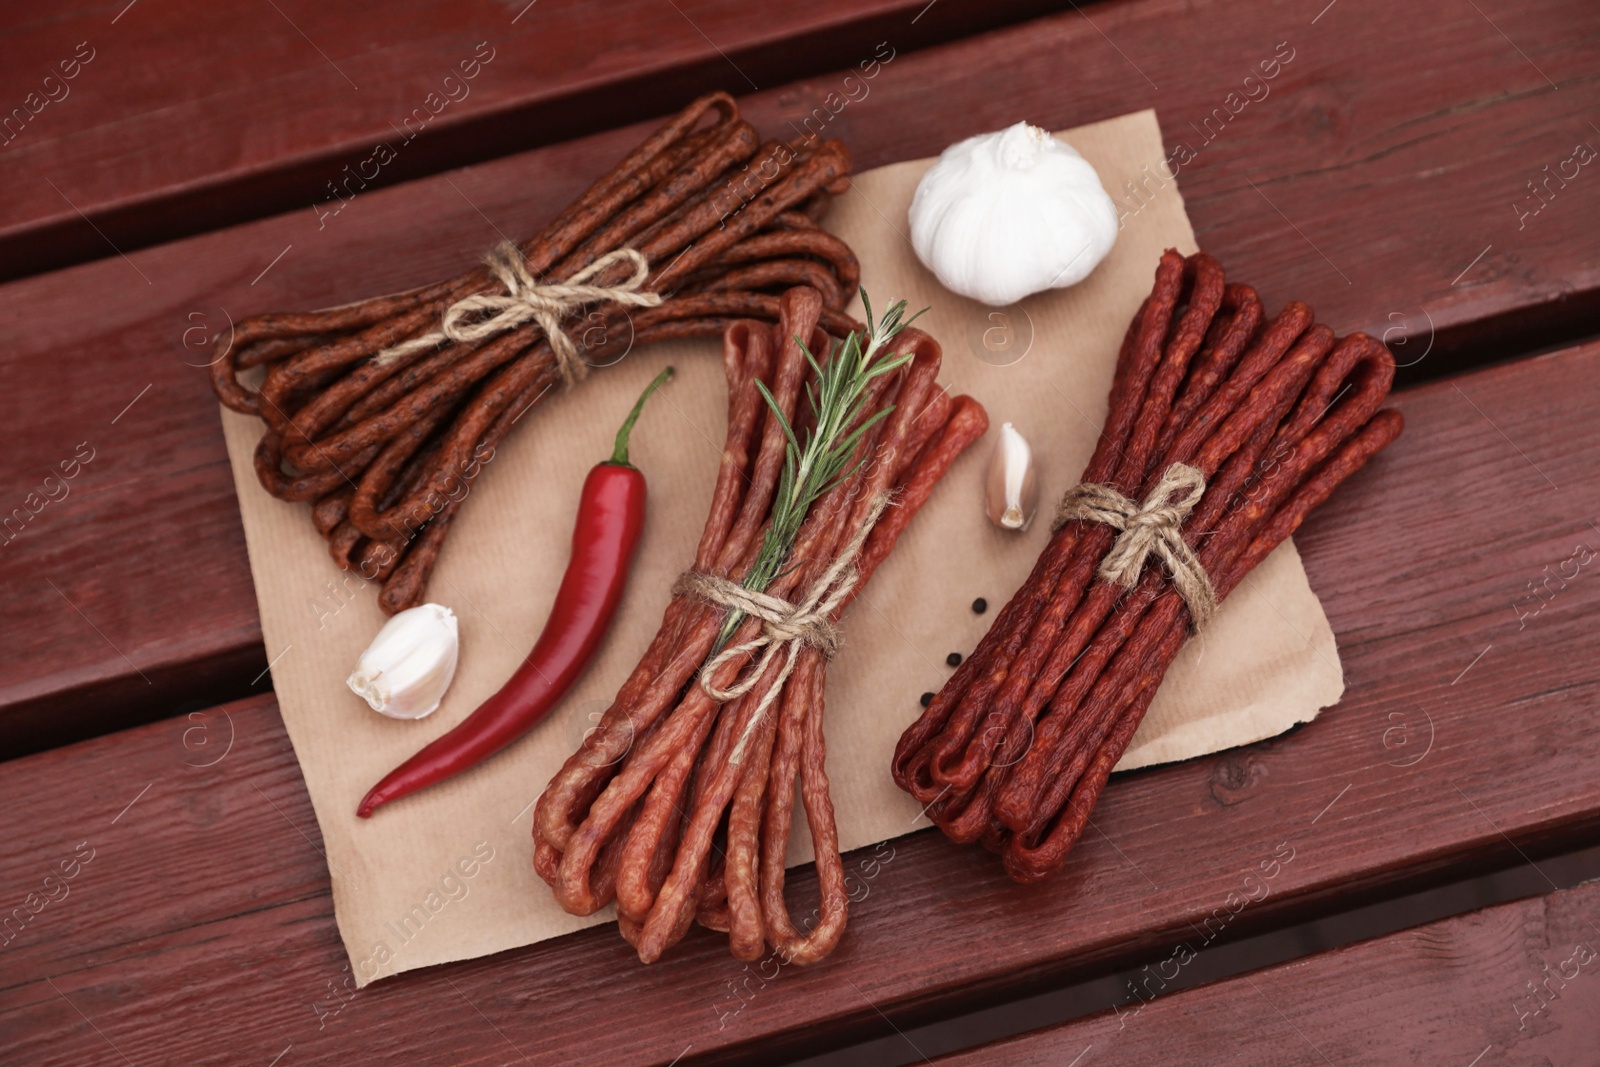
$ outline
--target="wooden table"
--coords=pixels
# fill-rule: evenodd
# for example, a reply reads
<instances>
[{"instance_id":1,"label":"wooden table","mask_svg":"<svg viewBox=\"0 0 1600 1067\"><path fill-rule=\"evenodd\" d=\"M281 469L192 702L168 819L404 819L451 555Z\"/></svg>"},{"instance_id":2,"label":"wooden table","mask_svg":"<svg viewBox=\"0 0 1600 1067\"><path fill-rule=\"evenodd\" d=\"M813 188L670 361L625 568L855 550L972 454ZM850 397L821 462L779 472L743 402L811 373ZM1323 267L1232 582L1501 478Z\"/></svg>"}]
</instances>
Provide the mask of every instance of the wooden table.
<instances>
[{"instance_id":1,"label":"wooden table","mask_svg":"<svg viewBox=\"0 0 1600 1067\"><path fill-rule=\"evenodd\" d=\"M769 1063L834 1049L1113 974L1149 975L1093 1016L955 1055L958 1063L1595 1063L1600 978L1577 946L1600 952L1600 897L1589 887L1525 899L1182 991L1180 942L1202 959L1252 936L1600 842L1598 569L1584 561L1600 546L1600 343L1600 178L1569 162L1580 144L1600 147L1600 8L1574 0L1285 3L1134 0L1091 4L821 3L781 11L725 2L486 3L216 5L78 0L41 17L29 8L0 14L0 107L25 109L0 129L0 400L8 432L0 462L10 515L60 461L91 454L69 491L0 534L0 794L9 821L0 851L0 1060L13 1063ZM1340 642L1348 688L1343 702L1291 736L1113 781L1081 848L1050 884L1016 887L984 856L925 832L893 842L833 959L765 981L705 935L646 972L606 928L349 991L314 815L275 707L215 404L184 330L269 308L322 306L447 275L504 232L529 232L668 111L709 86L728 87L763 130L803 119L859 58L893 50L867 97L833 120L862 168L921 155L1022 117L1055 129L1154 106L1167 142L1199 148L1177 179L1201 243L1274 305L1300 297L1336 328L1382 334L1401 361L1406 435L1308 522L1298 544ZM472 90L417 133L396 165L329 218L326 189L475 54ZM1266 896L1235 912L1228 903L1244 872L1279 848L1293 852ZM1229 99L1258 60L1291 51L1268 96L1236 110ZM44 883L64 861L77 870L64 896ZM908 1038L892 1062L922 1059Z\"/></svg>"}]
</instances>

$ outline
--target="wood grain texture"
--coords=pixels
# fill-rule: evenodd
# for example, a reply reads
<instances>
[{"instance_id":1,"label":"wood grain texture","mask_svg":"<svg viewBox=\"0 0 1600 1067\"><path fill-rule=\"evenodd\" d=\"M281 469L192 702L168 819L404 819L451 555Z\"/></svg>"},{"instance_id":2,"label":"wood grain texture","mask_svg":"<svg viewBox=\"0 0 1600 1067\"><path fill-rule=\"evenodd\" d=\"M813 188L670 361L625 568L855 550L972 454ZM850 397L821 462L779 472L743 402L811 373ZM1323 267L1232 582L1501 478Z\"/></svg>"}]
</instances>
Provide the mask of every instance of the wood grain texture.
<instances>
[{"instance_id":1,"label":"wood grain texture","mask_svg":"<svg viewBox=\"0 0 1600 1067\"><path fill-rule=\"evenodd\" d=\"M1145 106L1157 109L1167 149L1177 161L1180 144L1194 152L1177 177L1201 246L1220 256L1232 276L1251 279L1271 307L1293 298L1308 301L1335 329L1365 329L1397 345L1398 357L1424 375L1461 362L1465 350L1563 332L1591 334L1600 262L1571 238L1600 228L1600 182L1586 183L1588 168L1568 164L1579 176L1535 198L1528 182L1542 182L1584 143L1600 151L1600 131L1594 125L1600 9L1572 2L1389 5L1373 0L1344 0L1318 14L1297 3L1156 2L1104 5L980 37L909 60L859 108L845 107L833 124L864 166L932 154L955 140L1025 119L1057 130ZM817 78L773 99L780 112L805 114L836 86ZM1263 85L1260 65L1292 54ZM1112 191L1130 211L1139 204L1125 189ZM1166 187L1152 178L1141 197L1159 196ZM1544 209L1519 221L1516 205Z\"/></svg>"},{"instance_id":2,"label":"wood grain texture","mask_svg":"<svg viewBox=\"0 0 1600 1067\"><path fill-rule=\"evenodd\" d=\"M326 200L349 166L379 187L670 112L701 92L724 86L742 93L858 62L891 33L903 49L954 39L1046 12L1047 0L945 0L921 17L926 0L755 5L724 0L532 3L528 0L314 3L298 0L240 6L185 0L157 4L75 2L42 9L13 4L0 13L0 53L13 58L0 71L0 177L8 193L0 205L0 280L112 254L108 241L125 251ZM393 161L363 168L380 141L396 148ZM490 59L464 81L459 67L476 56Z\"/></svg>"},{"instance_id":3,"label":"wood grain texture","mask_svg":"<svg viewBox=\"0 0 1600 1067\"><path fill-rule=\"evenodd\" d=\"M0 778L0 800L14 831L0 839L3 903L12 908L83 840L97 851L61 901L44 906L0 952L0 1029L22 1063L74 1063L121 1054L200 1064L268 1060L291 1044L296 1063L346 1063L401 1053L416 1062L697 1063L781 1055L850 1041L1001 998L1166 957L1181 937L1222 940L1403 891L1590 840L1600 824L1600 736L1591 727L1600 669L1592 653L1600 558L1563 567L1579 544L1600 547L1588 505L1600 490L1600 431L1585 417L1600 344L1412 388L1396 398L1409 419L1406 435L1316 512L1300 537L1301 553L1340 640L1349 689L1343 702L1293 734L1242 749L1118 777L1095 810L1091 830L1057 878L1028 888L1010 883L990 856L926 831L849 857L865 888L838 953L813 969L786 968L764 983L727 956L723 938L699 932L646 972L608 927L497 956L404 975L358 993L331 1019L343 966L313 814L275 709L266 697L19 759ZM495 862L528 862L527 815L510 811ZM1536 615L1512 607L1546 566L1574 577L1551 582ZM815 879L797 877L793 899L807 900ZM900 712L909 723L918 707L908 692Z\"/></svg>"},{"instance_id":4,"label":"wood grain texture","mask_svg":"<svg viewBox=\"0 0 1600 1067\"><path fill-rule=\"evenodd\" d=\"M1545 0L1523 7L1516 36L1523 53L1567 87L1557 92L1473 8L1445 0L1409 5L1343 0L1313 25L1297 4L1261 3L1247 20L1218 3L1139 0L1043 20L886 61L862 93L835 74L748 97L746 110L767 132L812 129L845 138L862 167L935 153L954 139L1024 118L1059 129L1154 104L1171 148L1287 38L1295 52L1262 101L1245 106L1178 176L1201 243L1273 305L1304 298L1333 326L1387 333L1415 378L1512 352L1495 331L1514 322L1525 345L1565 328L1600 295L1600 263L1591 250L1600 214L1600 181L1575 180L1518 233L1511 203L1528 179L1586 128L1600 43L1600 7ZM101 450L64 501L49 505L0 550L0 627L21 637L0 654L0 756L33 750L171 712L186 700L213 702L246 694L265 663L221 437L202 368L208 353L186 343L233 318L268 309L327 306L457 273L503 235L528 234L642 136L633 126L353 198L332 218L309 209L0 287L0 403L12 444L0 457L1 516L21 505L41 477L88 438ZM1400 41L1429 64L1376 63Z\"/></svg>"},{"instance_id":5,"label":"wood grain texture","mask_svg":"<svg viewBox=\"0 0 1600 1067\"><path fill-rule=\"evenodd\" d=\"M1594 1062L1600 1031L1600 885L1594 884L1486 909L1162 998L1155 979L1143 1007L1132 998L1119 1010L936 1060L947 1067L1060 1067L1064 1064L1230 1063L1245 1067L1285 1067L1289 1065L1438 1063L1490 1067L1526 1063L1578 1065Z\"/></svg>"}]
</instances>

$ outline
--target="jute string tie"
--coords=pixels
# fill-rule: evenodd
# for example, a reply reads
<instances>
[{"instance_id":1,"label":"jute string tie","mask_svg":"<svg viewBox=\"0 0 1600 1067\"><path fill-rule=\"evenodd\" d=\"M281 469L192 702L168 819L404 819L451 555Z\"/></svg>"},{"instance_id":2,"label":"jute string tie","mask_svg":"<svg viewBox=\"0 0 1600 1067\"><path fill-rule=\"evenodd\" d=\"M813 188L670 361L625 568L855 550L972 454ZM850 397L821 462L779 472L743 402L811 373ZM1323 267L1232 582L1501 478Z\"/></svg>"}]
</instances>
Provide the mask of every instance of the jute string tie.
<instances>
[{"instance_id":1,"label":"jute string tie","mask_svg":"<svg viewBox=\"0 0 1600 1067\"><path fill-rule=\"evenodd\" d=\"M480 341L517 328L530 321L536 322L548 339L564 384L569 386L586 376L587 368L570 336L561 327L564 316L593 303L609 302L625 306L652 307L661 304L660 294L640 289L650 272L646 256L632 248L615 249L574 274L563 283L541 284L530 273L526 259L515 245L502 241L486 257L485 264L507 291L503 294L484 293L465 297L446 308L438 329L384 349L373 358L381 365L447 341L464 343ZM586 283L621 261L633 264L633 273L628 278L612 286L597 286Z\"/></svg>"},{"instance_id":2,"label":"jute string tie","mask_svg":"<svg viewBox=\"0 0 1600 1067\"><path fill-rule=\"evenodd\" d=\"M1168 575L1188 607L1194 628L1197 632L1213 617L1217 604L1211 581L1194 553L1182 537L1181 526L1203 495L1207 484L1200 470L1181 463L1172 463L1141 504L1106 485L1085 482L1068 491L1061 500L1055 522L1056 530L1073 519L1103 523L1121 531L1096 573L1101 579L1132 589L1148 557L1154 553L1165 565Z\"/></svg>"},{"instance_id":3,"label":"jute string tie","mask_svg":"<svg viewBox=\"0 0 1600 1067\"><path fill-rule=\"evenodd\" d=\"M748 741L782 691L803 646L810 645L830 658L839 649L842 637L832 618L858 584L861 576L854 565L874 525L891 502L888 493L875 497L860 526L825 571L807 588L801 600L793 603L705 572L686 571L676 580L673 593L691 595L762 621L762 630L751 640L723 649L701 668L698 684L711 699L724 703L739 699L754 690L775 659L784 656L783 664L751 714L729 760L738 765ZM719 668L731 660L760 653L758 659L723 688L712 681Z\"/></svg>"}]
</instances>

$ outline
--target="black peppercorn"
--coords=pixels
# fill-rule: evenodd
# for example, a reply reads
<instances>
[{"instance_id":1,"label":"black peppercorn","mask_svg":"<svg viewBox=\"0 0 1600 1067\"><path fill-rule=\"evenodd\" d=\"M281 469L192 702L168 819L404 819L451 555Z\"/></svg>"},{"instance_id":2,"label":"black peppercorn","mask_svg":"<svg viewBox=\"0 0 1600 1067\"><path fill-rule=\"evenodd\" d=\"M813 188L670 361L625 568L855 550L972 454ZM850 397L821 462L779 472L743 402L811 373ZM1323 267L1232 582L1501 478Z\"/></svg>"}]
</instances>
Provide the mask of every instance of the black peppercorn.
<instances>
[{"instance_id":1,"label":"black peppercorn","mask_svg":"<svg viewBox=\"0 0 1600 1067\"><path fill-rule=\"evenodd\" d=\"M962 655L958 652L951 652L946 658L946 663L951 667L958 667L962 661Z\"/></svg>"},{"instance_id":2,"label":"black peppercorn","mask_svg":"<svg viewBox=\"0 0 1600 1067\"><path fill-rule=\"evenodd\" d=\"M920 700L921 706L925 708L931 704L935 694L931 692L925 692L921 695Z\"/></svg>"},{"instance_id":3,"label":"black peppercorn","mask_svg":"<svg viewBox=\"0 0 1600 1067\"><path fill-rule=\"evenodd\" d=\"M972 611L977 614L982 614L986 612L988 604L985 598L979 597L972 602Z\"/></svg>"}]
</instances>

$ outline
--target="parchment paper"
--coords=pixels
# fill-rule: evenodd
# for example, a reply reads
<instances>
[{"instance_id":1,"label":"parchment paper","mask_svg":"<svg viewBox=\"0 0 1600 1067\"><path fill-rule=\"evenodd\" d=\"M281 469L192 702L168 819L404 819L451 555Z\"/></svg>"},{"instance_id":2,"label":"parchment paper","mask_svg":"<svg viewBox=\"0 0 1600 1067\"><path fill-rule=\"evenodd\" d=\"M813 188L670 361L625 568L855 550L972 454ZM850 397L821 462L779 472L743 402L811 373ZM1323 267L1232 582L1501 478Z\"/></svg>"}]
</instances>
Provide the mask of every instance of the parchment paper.
<instances>
[{"instance_id":1,"label":"parchment paper","mask_svg":"<svg viewBox=\"0 0 1600 1067\"><path fill-rule=\"evenodd\" d=\"M257 420L222 411L278 703L305 777L325 843L338 923L358 984L408 969L529 944L612 918L609 911L584 919L564 914L531 868L531 806L551 775L595 722L655 631L676 573L689 562L707 509L726 425L718 342L697 342L642 348L565 395L546 397L498 452L464 504L431 584L429 598L459 615L463 651L456 680L439 712L417 723L381 718L344 687L344 679L383 620L372 588L336 569L302 506L275 501L258 486L249 458L262 430ZM946 654L970 651L1033 563L1047 538L1049 504L1078 478L1097 437L1120 337L1150 287L1161 250L1196 248L1175 182L1130 202L1114 251L1085 282L997 312L944 291L913 257L905 213L928 159L861 173L826 222L859 252L868 291L883 305L901 297L930 310L920 323L945 346L944 383L985 403L995 429L959 461L845 620L846 646L828 670L828 767L843 848L864 846L920 828L918 805L893 785L887 767L895 739L920 711L918 697L947 678ZM512 748L465 776L358 820L355 804L383 774L467 715L514 670L542 627L564 568L580 486L590 466L609 455L615 428L646 381L670 361L680 375L651 402L633 436L632 458L650 480L649 521L620 615L597 660L557 712ZM1273 736L1337 701L1344 688L1333 635L1291 543L1284 544L1232 595L1203 639L1192 641L1172 668L1120 769L1183 759ZM981 516L982 469L1000 422L1012 421L1034 446L1044 502L1040 517L1023 535L998 531ZM1155 113L1146 110L1061 134L1093 164L1113 197L1163 154ZM797 830L791 863L809 859L809 839ZM982 617L969 607L978 596L991 606Z\"/></svg>"}]
</instances>

